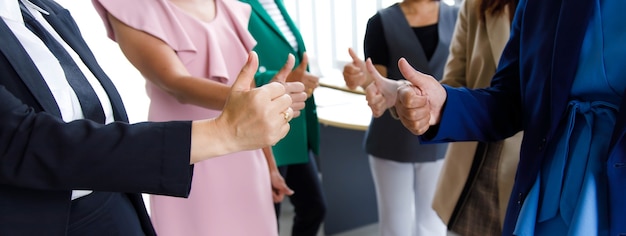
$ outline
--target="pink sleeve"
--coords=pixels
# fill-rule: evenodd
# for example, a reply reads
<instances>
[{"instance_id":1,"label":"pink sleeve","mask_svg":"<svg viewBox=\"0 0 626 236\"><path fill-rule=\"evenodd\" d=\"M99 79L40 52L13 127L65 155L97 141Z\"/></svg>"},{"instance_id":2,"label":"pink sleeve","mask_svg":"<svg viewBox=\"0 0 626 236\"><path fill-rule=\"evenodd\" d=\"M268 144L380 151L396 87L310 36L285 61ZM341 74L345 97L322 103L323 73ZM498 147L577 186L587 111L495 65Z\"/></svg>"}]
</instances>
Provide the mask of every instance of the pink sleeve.
<instances>
[{"instance_id":1,"label":"pink sleeve","mask_svg":"<svg viewBox=\"0 0 626 236\"><path fill-rule=\"evenodd\" d=\"M163 0L91 0L104 23L108 33L108 37L115 41L115 36L112 28L107 18L107 13L113 16L130 27L147 33L162 40L174 50L178 52L184 51L191 52L196 52L196 49L184 30L179 21L175 16L170 6Z\"/></svg>"},{"instance_id":2,"label":"pink sleeve","mask_svg":"<svg viewBox=\"0 0 626 236\"><path fill-rule=\"evenodd\" d=\"M251 14L251 8L249 4L241 2L237 0L222 0L225 2L230 13L229 15L231 20L235 26L234 28L241 41L244 45L247 50L251 52L256 44L256 41L253 37L248 30L248 26Z\"/></svg>"}]
</instances>

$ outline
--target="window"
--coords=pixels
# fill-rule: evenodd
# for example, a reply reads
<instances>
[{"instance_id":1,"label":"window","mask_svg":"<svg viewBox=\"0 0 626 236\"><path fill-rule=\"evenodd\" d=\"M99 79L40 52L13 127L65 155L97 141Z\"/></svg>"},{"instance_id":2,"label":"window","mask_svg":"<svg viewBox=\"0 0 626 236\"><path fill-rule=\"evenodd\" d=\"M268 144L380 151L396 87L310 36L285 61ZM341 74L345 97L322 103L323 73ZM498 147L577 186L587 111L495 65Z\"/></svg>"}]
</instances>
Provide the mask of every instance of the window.
<instances>
[{"instance_id":1,"label":"window","mask_svg":"<svg viewBox=\"0 0 626 236\"><path fill-rule=\"evenodd\" d=\"M335 73L351 60L348 54L348 48L353 48L363 59L363 40L368 19L375 14L378 9L384 8L400 1L383 0L284 0L284 3L292 18L298 26L303 36L311 62L310 68L313 73L324 76ZM445 0L444 3L451 4L455 4L461 0Z\"/></svg>"}]
</instances>

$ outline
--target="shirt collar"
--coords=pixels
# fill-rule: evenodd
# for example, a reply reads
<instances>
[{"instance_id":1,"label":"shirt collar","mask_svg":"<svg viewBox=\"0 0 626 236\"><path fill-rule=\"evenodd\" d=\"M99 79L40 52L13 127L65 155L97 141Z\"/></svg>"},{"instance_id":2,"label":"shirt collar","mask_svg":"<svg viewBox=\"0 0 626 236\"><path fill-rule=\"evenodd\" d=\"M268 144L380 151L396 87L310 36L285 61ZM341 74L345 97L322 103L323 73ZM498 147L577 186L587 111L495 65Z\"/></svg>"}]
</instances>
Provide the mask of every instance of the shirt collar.
<instances>
[{"instance_id":1,"label":"shirt collar","mask_svg":"<svg viewBox=\"0 0 626 236\"><path fill-rule=\"evenodd\" d=\"M38 6L27 0L0 0L0 17L6 20L16 21L23 22L22 14L21 13L19 3L18 1L22 1L26 6L39 12L46 15L49 15L49 13L43 9Z\"/></svg>"}]
</instances>

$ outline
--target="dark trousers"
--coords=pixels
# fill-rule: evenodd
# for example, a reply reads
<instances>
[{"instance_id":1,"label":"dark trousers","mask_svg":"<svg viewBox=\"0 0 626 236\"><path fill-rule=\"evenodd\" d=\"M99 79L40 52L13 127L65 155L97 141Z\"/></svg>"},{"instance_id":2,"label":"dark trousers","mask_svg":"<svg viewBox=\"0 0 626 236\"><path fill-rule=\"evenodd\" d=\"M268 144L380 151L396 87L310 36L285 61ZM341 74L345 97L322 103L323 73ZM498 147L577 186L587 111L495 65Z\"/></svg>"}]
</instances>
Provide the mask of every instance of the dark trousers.
<instances>
[{"instance_id":1,"label":"dark trousers","mask_svg":"<svg viewBox=\"0 0 626 236\"><path fill-rule=\"evenodd\" d=\"M326 211L326 205L323 193L321 188L321 184L315 159L310 154L309 162L302 164L296 164L277 167L284 178L287 184L295 193L289 197L290 201L294 207L295 215L293 221L292 236L316 236L322 222L323 222ZM277 217L280 217L280 203L276 203L275 208Z\"/></svg>"},{"instance_id":2,"label":"dark trousers","mask_svg":"<svg viewBox=\"0 0 626 236\"><path fill-rule=\"evenodd\" d=\"M93 193L72 201L68 232L67 236L81 236L85 235L96 236L141 236L145 235L141 227L137 212L126 195L122 193L94 192Z\"/></svg>"}]
</instances>

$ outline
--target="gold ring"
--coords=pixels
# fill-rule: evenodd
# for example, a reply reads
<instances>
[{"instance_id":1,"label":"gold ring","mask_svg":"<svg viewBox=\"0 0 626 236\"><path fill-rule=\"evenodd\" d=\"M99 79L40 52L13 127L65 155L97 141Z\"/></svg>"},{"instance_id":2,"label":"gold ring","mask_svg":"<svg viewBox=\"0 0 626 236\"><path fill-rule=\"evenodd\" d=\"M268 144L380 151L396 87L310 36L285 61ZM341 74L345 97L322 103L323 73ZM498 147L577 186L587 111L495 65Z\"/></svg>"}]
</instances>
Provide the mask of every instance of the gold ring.
<instances>
[{"instance_id":1,"label":"gold ring","mask_svg":"<svg viewBox=\"0 0 626 236\"><path fill-rule=\"evenodd\" d=\"M289 122L290 118L290 114L287 112L281 112L283 113L283 117L285 121Z\"/></svg>"}]
</instances>

